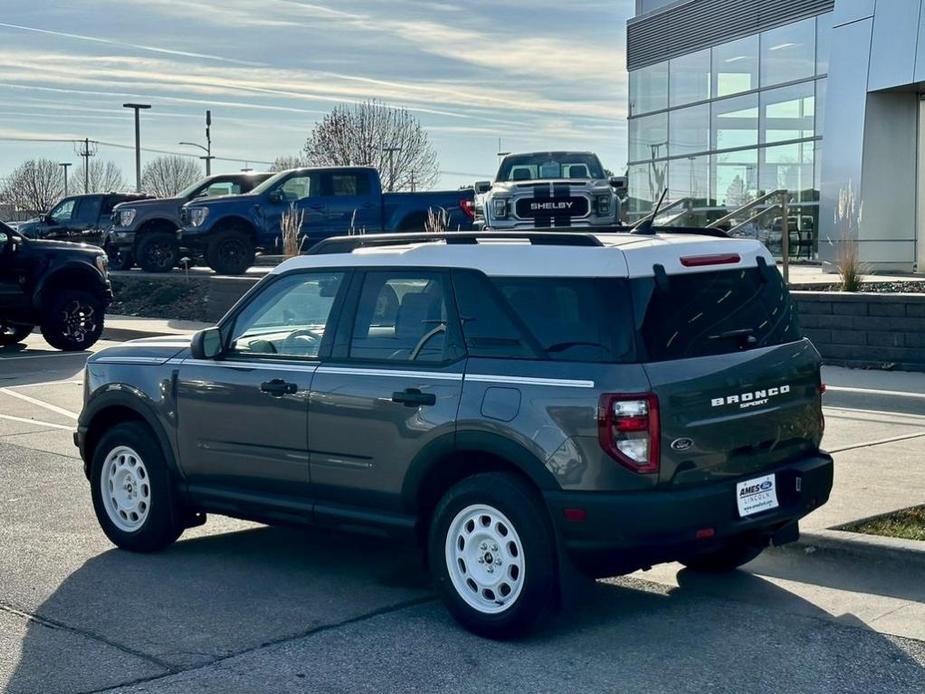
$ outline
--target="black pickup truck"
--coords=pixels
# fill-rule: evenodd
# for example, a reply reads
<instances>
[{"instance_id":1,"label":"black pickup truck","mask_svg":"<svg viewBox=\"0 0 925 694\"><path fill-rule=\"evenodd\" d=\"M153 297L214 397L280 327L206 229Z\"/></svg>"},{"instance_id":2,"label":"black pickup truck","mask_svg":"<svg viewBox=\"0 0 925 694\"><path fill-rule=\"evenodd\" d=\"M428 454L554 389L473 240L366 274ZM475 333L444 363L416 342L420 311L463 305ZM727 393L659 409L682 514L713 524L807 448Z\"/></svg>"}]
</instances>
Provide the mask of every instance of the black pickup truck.
<instances>
[{"instance_id":1,"label":"black pickup truck","mask_svg":"<svg viewBox=\"0 0 925 694\"><path fill-rule=\"evenodd\" d=\"M180 211L185 204L199 199L248 193L260 183L270 177L271 173L231 173L214 175L201 180L179 193L176 197L142 200L121 204L113 211L111 232L107 239L107 247L116 252L110 252L113 269L128 269L135 262L144 270L150 272L167 272L177 265L181 256L177 235L180 224Z\"/></svg>"},{"instance_id":2,"label":"black pickup truck","mask_svg":"<svg viewBox=\"0 0 925 694\"><path fill-rule=\"evenodd\" d=\"M119 203L142 200L152 196L142 194L109 192L75 195L66 197L59 202L47 213L17 226L18 232L27 238L38 240L61 241L84 243L105 247L113 210Z\"/></svg>"}]
</instances>

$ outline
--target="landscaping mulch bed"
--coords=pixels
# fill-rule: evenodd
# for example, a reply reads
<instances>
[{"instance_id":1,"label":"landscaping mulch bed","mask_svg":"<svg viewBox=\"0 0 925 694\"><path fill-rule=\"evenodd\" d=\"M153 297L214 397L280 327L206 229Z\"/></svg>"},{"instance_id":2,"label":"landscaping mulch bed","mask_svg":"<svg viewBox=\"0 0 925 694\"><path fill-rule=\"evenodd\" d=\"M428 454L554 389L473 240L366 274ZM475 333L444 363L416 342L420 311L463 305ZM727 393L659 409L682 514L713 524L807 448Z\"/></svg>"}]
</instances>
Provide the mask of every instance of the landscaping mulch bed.
<instances>
[{"instance_id":1,"label":"landscaping mulch bed","mask_svg":"<svg viewBox=\"0 0 925 694\"><path fill-rule=\"evenodd\" d=\"M852 524L844 526L840 529L866 534L913 540L925 541L925 505L905 509Z\"/></svg>"},{"instance_id":2,"label":"landscaping mulch bed","mask_svg":"<svg viewBox=\"0 0 925 694\"><path fill-rule=\"evenodd\" d=\"M165 280L134 280L128 283L112 277L114 300L108 310L109 313L128 316L140 316L152 318L189 320L194 321L208 321L207 307L202 294L202 284Z\"/></svg>"},{"instance_id":3,"label":"landscaping mulch bed","mask_svg":"<svg viewBox=\"0 0 925 694\"><path fill-rule=\"evenodd\" d=\"M925 281L913 280L901 282L865 282L862 286L860 293L908 293L912 294L925 293ZM837 284L825 285L807 285L804 287L812 291L833 292L838 292L842 291L841 286Z\"/></svg>"}]
</instances>

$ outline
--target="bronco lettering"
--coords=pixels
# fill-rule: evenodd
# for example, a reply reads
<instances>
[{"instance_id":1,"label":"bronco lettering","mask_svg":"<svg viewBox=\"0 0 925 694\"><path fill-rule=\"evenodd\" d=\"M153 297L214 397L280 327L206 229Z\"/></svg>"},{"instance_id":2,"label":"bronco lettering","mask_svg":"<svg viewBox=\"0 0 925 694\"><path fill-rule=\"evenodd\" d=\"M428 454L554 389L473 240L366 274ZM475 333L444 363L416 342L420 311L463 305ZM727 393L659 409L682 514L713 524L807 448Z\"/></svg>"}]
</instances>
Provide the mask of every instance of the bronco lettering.
<instances>
[{"instance_id":1,"label":"bronco lettering","mask_svg":"<svg viewBox=\"0 0 925 694\"><path fill-rule=\"evenodd\" d=\"M727 405L738 404L740 409L760 406L768 403L771 398L791 392L791 385L784 385L776 387L711 399L711 407L719 407Z\"/></svg>"}]
</instances>

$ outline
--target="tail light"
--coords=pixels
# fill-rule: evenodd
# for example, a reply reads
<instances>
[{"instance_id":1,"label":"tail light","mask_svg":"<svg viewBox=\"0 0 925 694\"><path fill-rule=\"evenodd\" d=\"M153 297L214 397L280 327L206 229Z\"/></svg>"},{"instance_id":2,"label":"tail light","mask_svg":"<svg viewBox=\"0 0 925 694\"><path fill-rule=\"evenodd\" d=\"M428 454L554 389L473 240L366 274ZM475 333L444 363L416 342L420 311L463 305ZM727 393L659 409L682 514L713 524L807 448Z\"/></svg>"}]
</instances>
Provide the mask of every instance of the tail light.
<instances>
[{"instance_id":1,"label":"tail light","mask_svg":"<svg viewBox=\"0 0 925 694\"><path fill-rule=\"evenodd\" d=\"M475 215L474 201L467 199L462 199L459 204L464 214L470 219L474 219Z\"/></svg>"},{"instance_id":2,"label":"tail light","mask_svg":"<svg viewBox=\"0 0 925 694\"><path fill-rule=\"evenodd\" d=\"M604 451L620 464L637 473L657 473L660 465L660 430L658 400L654 394L645 394L606 394L601 397L599 405L598 422L599 442Z\"/></svg>"},{"instance_id":3,"label":"tail light","mask_svg":"<svg viewBox=\"0 0 925 694\"><path fill-rule=\"evenodd\" d=\"M741 262L740 254L730 253L728 254L719 254L681 257L680 262L685 267L700 267L716 265L736 264Z\"/></svg>"}]
</instances>

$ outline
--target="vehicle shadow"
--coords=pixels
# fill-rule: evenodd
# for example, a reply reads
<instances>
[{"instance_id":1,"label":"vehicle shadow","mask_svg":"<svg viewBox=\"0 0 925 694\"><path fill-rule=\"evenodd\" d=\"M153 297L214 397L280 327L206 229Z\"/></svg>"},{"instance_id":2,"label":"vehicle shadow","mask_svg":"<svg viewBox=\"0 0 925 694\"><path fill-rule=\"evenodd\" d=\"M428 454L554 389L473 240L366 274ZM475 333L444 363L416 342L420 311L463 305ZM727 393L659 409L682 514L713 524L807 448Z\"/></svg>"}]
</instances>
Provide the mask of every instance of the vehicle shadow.
<instances>
[{"instance_id":1,"label":"vehicle shadow","mask_svg":"<svg viewBox=\"0 0 925 694\"><path fill-rule=\"evenodd\" d=\"M543 632L514 642L489 642L460 630L436 601L418 551L375 540L321 531L258 527L241 531L193 537L155 555L139 555L113 549L93 557L71 573L35 611L35 619L13 618L23 631L20 654L7 686L7 693L91 691L179 671L312 633L301 648L311 650L337 626L338 649L350 648L351 671L365 690L528 690L527 682L545 681L544 690L598 691L832 691L925 691L925 671L895 640L868 630L845 614L837 625L822 609L762 578L743 571L710 579L685 570L678 575L679 587L664 586L629 577L601 582L581 582L581 598ZM401 682L397 682L379 665L388 652L401 663ZM341 666L321 653L304 666L320 672ZM302 691L261 680L257 690L242 683L237 691ZM444 682L433 679L435 663L447 673L466 673L467 686L454 676Z\"/></svg>"}]
</instances>

